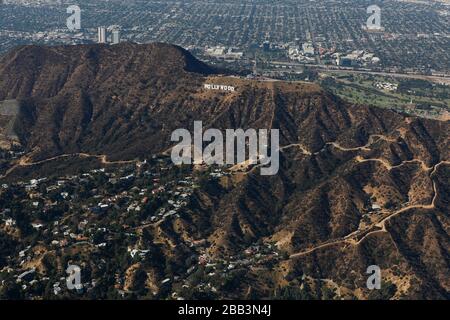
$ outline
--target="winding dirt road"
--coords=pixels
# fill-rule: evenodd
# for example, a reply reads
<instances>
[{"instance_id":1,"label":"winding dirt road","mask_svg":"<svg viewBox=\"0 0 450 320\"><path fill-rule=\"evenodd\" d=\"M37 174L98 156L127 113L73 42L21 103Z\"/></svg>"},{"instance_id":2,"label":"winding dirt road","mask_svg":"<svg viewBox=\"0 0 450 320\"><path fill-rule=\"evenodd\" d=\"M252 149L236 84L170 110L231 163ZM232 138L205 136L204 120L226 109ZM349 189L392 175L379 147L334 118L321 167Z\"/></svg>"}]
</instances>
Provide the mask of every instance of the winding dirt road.
<instances>
[{"instance_id":1,"label":"winding dirt road","mask_svg":"<svg viewBox=\"0 0 450 320\"><path fill-rule=\"evenodd\" d=\"M433 190L434 194L431 204L418 204L408 206L396 211L377 222L369 226L363 230L357 230L342 238L320 244L316 246L294 254L290 255L290 259L296 258L310 254L320 249L340 244L358 245L368 237L374 234L388 232L386 228L386 222L395 217L403 213L412 209L434 209L436 204L436 200L438 196L438 192L436 182L433 181ZM313 153L301 144L292 144L281 147L280 151L297 146L305 155L315 155L323 151L326 146L330 145L337 149L347 152L356 151L371 151L371 146L381 140L389 142L395 142L398 140L382 135L370 135L366 145L358 147L344 147L335 142L328 142L320 151ZM415 159L404 161L400 164L394 166L383 159L371 158L373 159L366 159L359 155L357 155L354 160L361 163L368 162L377 162L382 164L389 171L395 168L398 168L408 163L420 163L422 171L431 171L429 177L433 180L433 176L440 165L450 164L450 161L442 161L435 165L430 167L423 161L419 159ZM358 236L363 234L367 232L360 240L357 240ZM378 230L369 231L376 228Z\"/></svg>"},{"instance_id":2,"label":"winding dirt road","mask_svg":"<svg viewBox=\"0 0 450 320\"><path fill-rule=\"evenodd\" d=\"M381 220L371 225L363 230L358 230L348 235L343 238L321 244L309 249L293 254L288 258L292 259L304 256L314 252L320 249L335 245L342 244L358 245L370 236L379 233L383 233L388 232L386 226L386 222L399 215L403 213L412 209L425 209L430 210L436 208L436 201L438 196L438 192L436 183L437 182L433 181L433 198L431 203L427 205L425 204L421 204L411 205L398 210L389 215L385 217ZM450 163L449 161L442 161L437 164L431 168L427 167L427 171L432 169L430 175L430 179L433 179L433 176L439 167L443 165L449 165ZM357 237L366 232L368 232L361 239L357 240ZM367 161L374 161L380 159L370 159ZM370 232L369 230L376 228L378 229ZM411 160L410 162L415 160Z\"/></svg>"},{"instance_id":3,"label":"winding dirt road","mask_svg":"<svg viewBox=\"0 0 450 320\"><path fill-rule=\"evenodd\" d=\"M127 164L136 163L138 160L131 160L109 161L107 159L107 155L92 155L85 153L76 153L72 154L65 154L34 162L30 162L30 159L27 155L19 159L18 163L17 163L6 171L4 175L0 176L0 179L6 178L10 174L16 169L20 167L27 167L37 165L61 159L68 158L76 157L83 158L95 158L100 159L101 163L106 165L121 164Z\"/></svg>"},{"instance_id":4,"label":"winding dirt road","mask_svg":"<svg viewBox=\"0 0 450 320\"><path fill-rule=\"evenodd\" d=\"M387 216L381 220L369 226L363 230L357 230L342 238L320 244L312 248L290 255L290 259L296 258L310 254L320 249L340 244L358 245L370 236L379 233L388 232L386 228L386 222L403 213L412 209L434 209L436 204L436 200L438 196L438 192L436 182L433 181L433 198L431 204L417 204L408 206L398 210ZM404 161L400 164L393 166L384 159L378 159L374 158L370 159L366 159L359 155L353 159L360 163L369 162L377 162L382 164L388 171L402 166L408 163L419 163L423 171L431 171L429 177L433 180L433 176L440 165L450 164L450 161L442 161L435 165L430 167L423 161L419 159L415 159ZM336 148L345 152L356 151L370 151L373 144L381 140L389 142L395 142L396 139L381 135L370 135L367 145L352 148L344 147L335 142L329 142L325 145L331 145ZM312 155L312 153L303 146L299 144L292 144L280 148L281 151L293 147L299 147L305 155ZM358 236L365 233L368 232L361 239L357 240ZM314 155L322 151L323 149L321 151L314 153ZM369 231L376 228L378 230Z\"/></svg>"}]
</instances>

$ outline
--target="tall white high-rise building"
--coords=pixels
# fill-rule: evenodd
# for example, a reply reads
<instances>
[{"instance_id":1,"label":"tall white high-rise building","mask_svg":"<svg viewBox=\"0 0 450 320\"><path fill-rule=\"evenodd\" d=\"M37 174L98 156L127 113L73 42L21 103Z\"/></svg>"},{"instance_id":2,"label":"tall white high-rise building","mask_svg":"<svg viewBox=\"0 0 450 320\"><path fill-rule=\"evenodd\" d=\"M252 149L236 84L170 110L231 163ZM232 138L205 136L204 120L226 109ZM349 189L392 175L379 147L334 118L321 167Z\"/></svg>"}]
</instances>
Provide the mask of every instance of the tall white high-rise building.
<instances>
[{"instance_id":1,"label":"tall white high-rise building","mask_svg":"<svg viewBox=\"0 0 450 320\"><path fill-rule=\"evenodd\" d=\"M99 27L98 30L98 43L106 43L106 28L104 27Z\"/></svg>"},{"instance_id":2,"label":"tall white high-rise building","mask_svg":"<svg viewBox=\"0 0 450 320\"><path fill-rule=\"evenodd\" d=\"M120 43L120 31L118 30L113 30L112 33L112 44L116 44Z\"/></svg>"}]
</instances>

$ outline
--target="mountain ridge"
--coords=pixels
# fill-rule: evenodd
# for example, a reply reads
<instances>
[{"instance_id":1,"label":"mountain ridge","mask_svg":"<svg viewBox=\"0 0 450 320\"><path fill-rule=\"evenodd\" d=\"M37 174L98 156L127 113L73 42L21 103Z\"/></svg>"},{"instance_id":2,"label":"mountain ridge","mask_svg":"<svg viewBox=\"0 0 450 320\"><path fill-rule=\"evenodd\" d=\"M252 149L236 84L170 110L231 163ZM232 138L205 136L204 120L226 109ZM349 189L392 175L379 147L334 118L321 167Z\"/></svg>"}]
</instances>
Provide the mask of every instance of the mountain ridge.
<instances>
[{"instance_id":1,"label":"mountain ridge","mask_svg":"<svg viewBox=\"0 0 450 320\"><path fill-rule=\"evenodd\" d=\"M203 121L205 128L280 129L280 173L272 177L260 177L257 168L244 168L195 192L187 217L180 217L173 223L150 224L142 228L155 239L167 260L177 264L188 256L188 243L202 239L208 243L207 254L212 257L226 259L259 242L274 244L289 257L277 263L260 266L262 270L248 269L242 282L225 294L226 298L243 298L251 285L257 297L268 297L278 288L292 285L304 275L317 279L329 279L344 292L359 297L367 297L363 275L369 264L379 264L397 287L396 298L447 298L450 290L448 261L449 235L448 194L449 122L416 118L383 109L347 103L312 83L249 80L222 74L200 62L180 48L164 44L139 45L122 44L117 46L27 47L16 49L0 61L0 100L13 99L19 101L25 113L21 139L26 155L8 174L16 174L24 164L39 166L39 161L62 155L81 154L102 157L104 166L109 161L144 159L168 150L172 145L170 138L172 131L179 128L192 129L194 121ZM233 93L204 89L206 83L229 85L237 88ZM149 273L165 273L153 266ZM259 272L264 273L266 284L259 278ZM374 205L380 206L381 212L374 210Z\"/></svg>"}]
</instances>

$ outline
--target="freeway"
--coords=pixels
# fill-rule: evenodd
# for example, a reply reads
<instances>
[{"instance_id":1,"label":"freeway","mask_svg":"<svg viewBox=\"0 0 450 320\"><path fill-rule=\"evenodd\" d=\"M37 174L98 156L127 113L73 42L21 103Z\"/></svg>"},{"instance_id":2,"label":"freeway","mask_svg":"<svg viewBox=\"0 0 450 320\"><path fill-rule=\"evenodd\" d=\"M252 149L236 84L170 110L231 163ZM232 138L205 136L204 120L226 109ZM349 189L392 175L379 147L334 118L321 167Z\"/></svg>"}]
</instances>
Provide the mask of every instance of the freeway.
<instances>
[{"instance_id":1,"label":"freeway","mask_svg":"<svg viewBox=\"0 0 450 320\"><path fill-rule=\"evenodd\" d=\"M306 64L291 62L272 61L271 64L276 65L282 65L300 68L307 67L313 67L320 70L333 73L342 73L367 74L399 78L406 78L419 79L426 80L438 83L443 83L450 86L450 75L426 75L414 73L404 73L381 71L373 71L369 69L358 69L342 67L322 65L320 64Z\"/></svg>"}]
</instances>

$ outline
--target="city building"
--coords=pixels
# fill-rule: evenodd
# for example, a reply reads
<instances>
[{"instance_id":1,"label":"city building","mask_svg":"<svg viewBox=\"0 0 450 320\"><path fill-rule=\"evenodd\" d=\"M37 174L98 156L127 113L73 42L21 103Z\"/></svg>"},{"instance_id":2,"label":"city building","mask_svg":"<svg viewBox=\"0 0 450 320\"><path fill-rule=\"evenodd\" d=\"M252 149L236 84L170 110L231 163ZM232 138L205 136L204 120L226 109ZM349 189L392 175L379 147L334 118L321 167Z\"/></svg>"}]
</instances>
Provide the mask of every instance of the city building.
<instances>
[{"instance_id":1,"label":"city building","mask_svg":"<svg viewBox=\"0 0 450 320\"><path fill-rule=\"evenodd\" d=\"M226 48L222 46L214 46L216 47L207 48L206 50L206 54L215 57L220 57L224 55L226 51Z\"/></svg>"},{"instance_id":2,"label":"city building","mask_svg":"<svg viewBox=\"0 0 450 320\"><path fill-rule=\"evenodd\" d=\"M245 53L238 48L232 47L227 48L223 46L216 46L214 47L207 47L205 50L205 54L212 57L216 58L225 59L238 60L242 58L244 54Z\"/></svg>"},{"instance_id":3,"label":"city building","mask_svg":"<svg viewBox=\"0 0 450 320\"><path fill-rule=\"evenodd\" d=\"M98 43L106 43L106 28L104 27L99 27L98 30Z\"/></svg>"},{"instance_id":4,"label":"city building","mask_svg":"<svg viewBox=\"0 0 450 320\"><path fill-rule=\"evenodd\" d=\"M315 54L315 50L313 44L310 42L305 42L307 43L303 43L302 48L303 53L306 55L314 56L313 55Z\"/></svg>"},{"instance_id":5,"label":"city building","mask_svg":"<svg viewBox=\"0 0 450 320\"><path fill-rule=\"evenodd\" d=\"M112 44L116 44L120 43L120 31L118 30L113 30L112 33L112 38L111 40Z\"/></svg>"}]
</instances>

